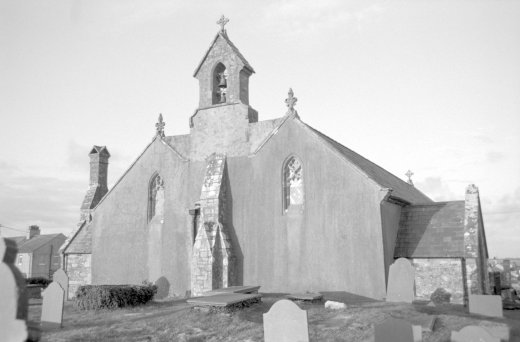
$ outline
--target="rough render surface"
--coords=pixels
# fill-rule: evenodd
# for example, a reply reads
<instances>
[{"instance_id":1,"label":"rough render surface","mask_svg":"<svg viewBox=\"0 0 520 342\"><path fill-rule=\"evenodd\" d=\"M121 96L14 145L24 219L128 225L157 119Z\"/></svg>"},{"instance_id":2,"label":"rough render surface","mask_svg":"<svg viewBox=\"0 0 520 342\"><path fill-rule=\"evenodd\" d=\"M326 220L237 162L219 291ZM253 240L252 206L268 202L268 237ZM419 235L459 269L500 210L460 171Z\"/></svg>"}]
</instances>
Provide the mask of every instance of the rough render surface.
<instances>
[{"instance_id":1,"label":"rough render surface","mask_svg":"<svg viewBox=\"0 0 520 342\"><path fill-rule=\"evenodd\" d=\"M415 270L416 298L425 300L429 300L432 293L438 288L443 288L451 293L451 303L463 304L464 290L463 283L462 264L461 259L450 258L440 259L417 258L412 260Z\"/></svg>"}]
</instances>

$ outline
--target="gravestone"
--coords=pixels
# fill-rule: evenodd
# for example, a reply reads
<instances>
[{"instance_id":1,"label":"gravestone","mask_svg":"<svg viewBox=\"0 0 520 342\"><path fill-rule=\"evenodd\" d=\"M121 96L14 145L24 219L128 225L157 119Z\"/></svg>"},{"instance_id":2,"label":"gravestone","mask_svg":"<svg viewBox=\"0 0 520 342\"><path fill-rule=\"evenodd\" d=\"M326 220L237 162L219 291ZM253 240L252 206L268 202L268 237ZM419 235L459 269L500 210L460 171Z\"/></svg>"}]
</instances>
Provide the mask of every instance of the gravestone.
<instances>
[{"instance_id":1,"label":"gravestone","mask_svg":"<svg viewBox=\"0 0 520 342\"><path fill-rule=\"evenodd\" d=\"M301 309L293 302L289 300L283 299L276 302L267 313L263 314L264 336L264 342L308 342L309 340L308 332L307 311Z\"/></svg>"},{"instance_id":2,"label":"gravestone","mask_svg":"<svg viewBox=\"0 0 520 342\"><path fill-rule=\"evenodd\" d=\"M494 337L488 332L485 328L476 326L467 326L463 328L458 332L454 331L451 332L451 342L500 342L500 338Z\"/></svg>"},{"instance_id":3,"label":"gravestone","mask_svg":"<svg viewBox=\"0 0 520 342\"><path fill-rule=\"evenodd\" d=\"M399 258L390 266L389 273L386 301L389 302L401 302L412 303L414 296L414 287L415 271L410 261L405 258Z\"/></svg>"},{"instance_id":4,"label":"gravestone","mask_svg":"<svg viewBox=\"0 0 520 342\"><path fill-rule=\"evenodd\" d=\"M374 331L374 342L413 342L414 338L412 325L410 323L400 319L390 318L375 326Z\"/></svg>"},{"instance_id":5,"label":"gravestone","mask_svg":"<svg viewBox=\"0 0 520 342\"><path fill-rule=\"evenodd\" d=\"M57 282L53 281L42 293L43 298L42 307L41 320L42 326L60 326L61 328L63 314L64 294L64 290Z\"/></svg>"},{"instance_id":6,"label":"gravestone","mask_svg":"<svg viewBox=\"0 0 520 342\"><path fill-rule=\"evenodd\" d=\"M64 270L60 268L53 275L53 281L58 283L62 288L65 292L65 300L68 300L68 296L69 280L67 275Z\"/></svg>"},{"instance_id":7,"label":"gravestone","mask_svg":"<svg viewBox=\"0 0 520 342\"><path fill-rule=\"evenodd\" d=\"M0 339L7 341L25 341L28 336L26 322L22 319L17 318L18 313L19 299L19 290L16 279L16 275L6 261L11 261L11 265L15 258L17 253L15 245L9 241L6 242L3 238L0 238L0 323Z\"/></svg>"},{"instance_id":8,"label":"gravestone","mask_svg":"<svg viewBox=\"0 0 520 342\"><path fill-rule=\"evenodd\" d=\"M473 314L477 314L494 317L503 317L502 304L502 300L501 296L493 295L477 295L469 294L469 312Z\"/></svg>"}]
</instances>

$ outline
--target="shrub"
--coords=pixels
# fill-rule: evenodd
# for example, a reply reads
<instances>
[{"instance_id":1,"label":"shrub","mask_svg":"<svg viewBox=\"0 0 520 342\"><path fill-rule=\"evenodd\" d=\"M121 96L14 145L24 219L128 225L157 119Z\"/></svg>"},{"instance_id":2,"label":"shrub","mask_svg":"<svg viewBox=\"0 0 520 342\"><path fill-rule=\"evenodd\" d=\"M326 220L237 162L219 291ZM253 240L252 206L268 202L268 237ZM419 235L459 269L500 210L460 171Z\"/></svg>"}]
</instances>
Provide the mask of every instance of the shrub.
<instances>
[{"instance_id":1,"label":"shrub","mask_svg":"<svg viewBox=\"0 0 520 342\"><path fill-rule=\"evenodd\" d=\"M26 279L26 284L29 285L42 285L43 287L47 287L52 281L48 279L41 277L34 277Z\"/></svg>"},{"instance_id":2,"label":"shrub","mask_svg":"<svg viewBox=\"0 0 520 342\"><path fill-rule=\"evenodd\" d=\"M436 305L443 304L449 304L450 302L451 295L448 291L443 288L437 288L432 294L430 298L432 302Z\"/></svg>"},{"instance_id":3,"label":"shrub","mask_svg":"<svg viewBox=\"0 0 520 342\"><path fill-rule=\"evenodd\" d=\"M73 304L75 308L82 310L114 309L129 306L141 305L150 301L157 291L157 287L154 285L85 285L79 287L76 293Z\"/></svg>"}]
</instances>

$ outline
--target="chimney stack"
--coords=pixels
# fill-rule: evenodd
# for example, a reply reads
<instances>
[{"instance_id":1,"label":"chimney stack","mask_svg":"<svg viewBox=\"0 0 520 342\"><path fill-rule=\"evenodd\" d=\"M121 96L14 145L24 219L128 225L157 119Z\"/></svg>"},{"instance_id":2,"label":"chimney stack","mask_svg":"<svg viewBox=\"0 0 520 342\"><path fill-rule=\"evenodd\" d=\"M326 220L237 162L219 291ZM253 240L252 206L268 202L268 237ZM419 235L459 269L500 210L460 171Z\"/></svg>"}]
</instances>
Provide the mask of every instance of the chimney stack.
<instances>
[{"instance_id":1,"label":"chimney stack","mask_svg":"<svg viewBox=\"0 0 520 342\"><path fill-rule=\"evenodd\" d=\"M95 144L89 154L90 160L90 186L98 186L102 188L107 188L107 182L108 160L110 156L108 151L105 146L96 146Z\"/></svg>"},{"instance_id":2,"label":"chimney stack","mask_svg":"<svg viewBox=\"0 0 520 342\"><path fill-rule=\"evenodd\" d=\"M32 239L32 238L40 235L40 230L39 226L35 225L30 225L32 226L29 226L27 235L27 239Z\"/></svg>"},{"instance_id":3,"label":"chimney stack","mask_svg":"<svg viewBox=\"0 0 520 342\"><path fill-rule=\"evenodd\" d=\"M81 213L80 222L88 218L90 213L96 206L102 198L108 191L107 183L108 167L108 159L110 158L110 154L105 146L98 146L94 145L89 154L90 160L90 173L89 190L88 190L81 207Z\"/></svg>"}]
</instances>

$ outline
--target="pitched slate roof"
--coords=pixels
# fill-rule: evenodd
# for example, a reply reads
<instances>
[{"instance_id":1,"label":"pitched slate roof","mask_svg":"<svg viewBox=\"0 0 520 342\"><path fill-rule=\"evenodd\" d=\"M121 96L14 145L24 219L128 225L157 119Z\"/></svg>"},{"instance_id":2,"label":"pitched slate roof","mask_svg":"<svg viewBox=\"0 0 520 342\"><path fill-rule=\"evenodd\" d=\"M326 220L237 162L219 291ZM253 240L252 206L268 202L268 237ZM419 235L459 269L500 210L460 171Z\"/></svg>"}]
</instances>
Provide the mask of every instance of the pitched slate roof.
<instances>
[{"instance_id":1,"label":"pitched slate roof","mask_svg":"<svg viewBox=\"0 0 520 342\"><path fill-rule=\"evenodd\" d=\"M73 237L71 239L67 247L62 250L66 254L78 254L91 253L92 249L92 232L91 225L85 221L84 221Z\"/></svg>"},{"instance_id":2,"label":"pitched slate roof","mask_svg":"<svg viewBox=\"0 0 520 342\"><path fill-rule=\"evenodd\" d=\"M362 171L371 179L383 187L390 188L392 189L392 196L402 199L411 203L429 203L433 201L415 187L406 182L374 163L339 143L317 130L299 120L298 120L337 151L349 161L359 168Z\"/></svg>"},{"instance_id":3,"label":"pitched slate roof","mask_svg":"<svg viewBox=\"0 0 520 342\"><path fill-rule=\"evenodd\" d=\"M40 235L36 236L31 239L27 239L27 238L23 236L12 237L8 238L15 241L18 249L18 253L31 253L48 243L57 237L61 235L64 239L66 237L60 233L58 234L50 234Z\"/></svg>"},{"instance_id":4,"label":"pitched slate roof","mask_svg":"<svg viewBox=\"0 0 520 342\"><path fill-rule=\"evenodd\" d=\"M250 70L253 74L255 72L251 65L249 63L245 58L240 52L237 47L233 44L227 35L227 34L228 33L219 31L216 35L210 46L202 59L195 70L193 76L195 77L202 66L208 55L217 41L219 37L222 37L229 45L233 51L241 60L244 64L246 68Z\"/></svg>"},{"instance_id":5,"label":"pitched slate roof","mask_svg":"<svg viewBox=\"0 0 520 342\"><path fill-rule=\"evenodd\" d=\"M465 201L451 201L449 202L439 202L430 204L418 205L412 205L402 208L394 255L397 259L399 257L416 258L443 257L464 257L464 225Z\"/></svg>"}]
</instances>

